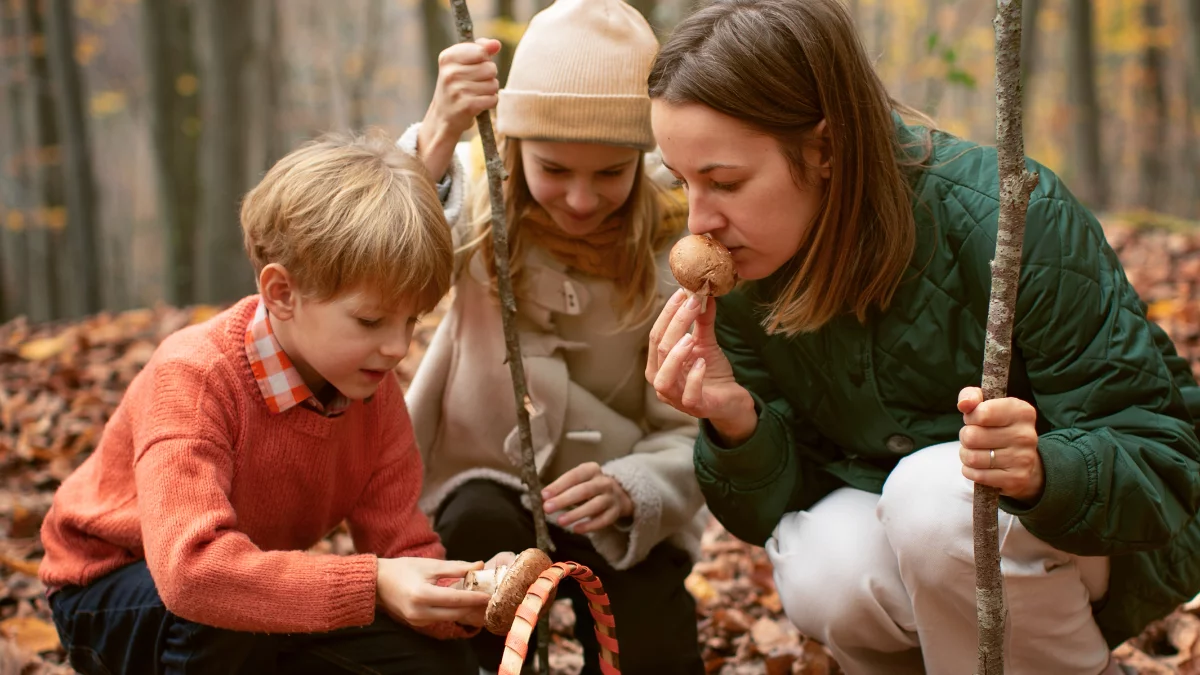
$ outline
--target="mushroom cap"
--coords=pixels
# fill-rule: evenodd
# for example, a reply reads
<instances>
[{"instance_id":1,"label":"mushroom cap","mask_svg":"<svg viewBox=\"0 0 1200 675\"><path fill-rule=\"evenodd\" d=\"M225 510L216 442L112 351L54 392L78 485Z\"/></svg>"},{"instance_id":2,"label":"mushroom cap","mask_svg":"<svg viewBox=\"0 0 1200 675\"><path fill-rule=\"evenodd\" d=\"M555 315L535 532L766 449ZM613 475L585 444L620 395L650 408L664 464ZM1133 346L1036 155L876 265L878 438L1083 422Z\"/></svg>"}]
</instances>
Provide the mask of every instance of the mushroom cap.
<instances>
[{"instance_id":1,"label":"mushroom cap","mask_svg":"<svg viewBox=\"0 0 1200 675\"><path fill-rule=\"evenodd\" d=\"M529 548L520 553L512 563L489 601L485 615L485 626L489 632L499 635L507 634L515 618L516 611L525 597L526 593L540 574L551 567L552 562L546 553L537 548Z\"/></svg>"},{"instance_id":2,"label":"mushroom cap","mask_svg":"<svg viewBox=\"0 0 1200 675\"><path fill-rule=\"evenodd\" d=\"M671 249L669 256L669 263L673 275L683 288L693 293L714 296L721 296L731 291L737 281L736 268L731 254L727 248L714 239L701 235L689 235L678 240Z\"/></svg>"}]
</instances>

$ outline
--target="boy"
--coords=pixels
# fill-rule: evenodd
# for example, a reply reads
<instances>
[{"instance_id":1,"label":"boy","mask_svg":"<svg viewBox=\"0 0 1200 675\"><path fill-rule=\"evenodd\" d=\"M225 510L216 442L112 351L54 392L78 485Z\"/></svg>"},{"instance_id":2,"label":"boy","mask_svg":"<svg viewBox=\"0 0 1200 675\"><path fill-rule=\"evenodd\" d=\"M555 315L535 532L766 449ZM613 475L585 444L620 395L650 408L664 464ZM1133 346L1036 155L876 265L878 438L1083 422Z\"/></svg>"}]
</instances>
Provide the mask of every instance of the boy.
<instances>
[{"instance_id":1,"label":"boy","mask_svg":"<svg viewBox=\"0 0 1200 675\"><path fill-rule=\"evenodd\" d=\"M74 667L82 673L477 672L463 638L476 634L489 596L437 584L484 565L441 560L445 551L417 506L423 471L394 369L406 353L417 317L433 307L449 288L453 248L438 196L419 162L383 137L316 140L281 159L246 197L240 213L246 248L258 276L258 291L212 319L169 336L130 386L91 457L61 485L41 531L46 553L40 569L60 636ZM358 555L314 555L305 551L347 519Z\"/></svg>"}]
</instances>

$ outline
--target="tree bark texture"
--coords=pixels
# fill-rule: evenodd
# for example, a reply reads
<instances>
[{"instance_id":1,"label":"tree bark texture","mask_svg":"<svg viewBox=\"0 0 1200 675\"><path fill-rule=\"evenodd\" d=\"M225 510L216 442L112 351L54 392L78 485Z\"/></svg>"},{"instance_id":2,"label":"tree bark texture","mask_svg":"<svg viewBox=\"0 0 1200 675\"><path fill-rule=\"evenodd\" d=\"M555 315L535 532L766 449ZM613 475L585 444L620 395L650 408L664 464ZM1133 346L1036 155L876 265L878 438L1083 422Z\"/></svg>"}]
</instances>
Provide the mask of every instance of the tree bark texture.
<instances>
[{"instance_id":1,"label":"tree bark texture","mask_svg":"<svg viewBox=\"0 0 1200 675\"><path fill-rule=\"evenodd\" d=\"M249 185L244 149L248 125L243 84L243 67L251 53L253 2L246 0L203 0L194 5L199 45L201 129L199 152L201 184L200 233L200 263L197 300L212 303L230 302L252 292L255 287L252 269L244 253L239 217L239 202Z\"/></svg>"},{"instance_id":2,"label":"tree bark texture","mask_svg":"<svg viewBox=\"0 0 1200 675\"><path fill-rule=\"evenodd\" d=\"M178 306L195 303L196 247L197 212L199 203L198 160L200 124L190 0L142 0L142 50L146 71L151 141L150 150L153 163L158 218L164 230L164 285L167 302Z\"/></svg>"},{"instance_id":3,"label":"tree bark texture","mask_svg":"<svg viewBox=\"0 0 1200 675\"><path fill-rule=\"evenodd\" d=\"M1022 128L1021 55L1021 0L999 0L995 25L997 139L1000 203L996 252L993 264L982 379L983 399L1005 398L1011 359L1012 328L1016 305L1026 212L1030 194L1037 182L1037 176L1026 171ZM1002 674L1006 614L998 537L998 489L975 483L973 508L978 628L979 633L977 675L998 675Z\"/></svg>"},{"instance_id":4,"label":"tree bark texture","mask_svg":"<svg viewBox=\"0 0 1200 675\"><path fill-rule=\"evenodd\" d=\"M63 277L59 253L65 249L65 204L59 131L46 48L45 30L46 20L40 0L25 0L24 7L28 42L34 145L33 160L36 201L27 236L29 263L30 320L39 322L62 318L66 314L62 296L67 282Z\"/></svg>"},{"instance_id":5,"label":"tree bark texture","mask_svg":"<svg viewBox=\"0 0 1200 675\"><path fill-rule=\"evenodd\" d=\"M427 73L425 100L432 100L436 85L438 73L438 61L440 53L452 43L444 19L444 14L438 0L420 0L423 30L425 61L425 69Z\"/></svg>"},{"instance_id":6,"label":"tree bark texture","mask_svg":"<svg viewBox=\"0 0 1200 675\"><path fill-rule=\"evenodd\" d=\"M1072 134L1073 155L1077 178L1072 185L1072 190L1091 209L1101 209L1107 206L1108 193L1101 149L1100 112L1098 102L1095 66L1094 28L1091 0L1067 0L1067 41L1068 97L1073 115Z\"/></svg>"},{"instance_id":7,"label":"tree bark texture","mask_svg":"<svg viewBox=\"0 0 1200 675\"><path fill-rule=\"evenodd\" d=\"M75 57L74 3L70 0L45 0L48 11L47 33L51 71L57 102L55 108L59 127L62 133L61 144L62 171L65 180L66 214L65 235L67 242L71 271L70 286L63 295L68 300L67 313L74 316L94 314L102 310L103 298L100 264L102 257L98 227L97 192L91 154L91 145L81 71Z\"/></svg>"},{"instance_id":8,"label":"tree bark texture","mask_svg":"<svg viewBox=\"0 0 1200 675\"><path fill-rule=\"evenodd\" d=\"M1162 0L1142 0L1142 19L1147 42L1142 54L1142 73L1139 97L1141 110L1137 127L1141 136L1138 205L1150 209L1161 209L1164 200L1168 178L1165 157L1167 153L1167 136L1170 125L1165 83L1166 67L1166 56L1164 47L1159 43L1164 25Z\"/></svg>"},{"instance_id":9,"label":"tree bark texture","mask_svg":"<svg viewBox=\"0 0 1200 675\"><path fill-rule=\"evenodd\" d=\"M554 549L547 527L541 494L542 488L535 461L530 424L530 410L532 403L528 394L516 321L516 305L511 276L503 186L507 173L498 151L489 111L485 111L477 117L477 126L483 147L489 184L492 221L493 248L508 362L512 379L521 445L522 475L530 500L538 548L549 554ZM451 0L460 42L468 42L474 40L473 25L465 0ZM549 612L541 614L538 624L539 666L542 675L548 675Z\"/></svg>"},{"instance_id":10,"label":"tree bark texture","mask_svg":"<svg viewBox=\"0 0 1200 675\"><path fill-rule=\"evenodd\" d=\"M10 45L9 51L0 55L3 60L4 128L6 153L0 157L1 177L3 189L0 195L5 210L0 215L0 237L3 241L3 275L0 279L4 301L0 321L29 313L29 287L31 282L27 251L28 208L31 191L28 168L29 146L26 121L26 92L29 80L29 73L24 55L28 49L24 46L22 8L18 3L0 2L0 42Z\"/></svg>"}]
</instances>

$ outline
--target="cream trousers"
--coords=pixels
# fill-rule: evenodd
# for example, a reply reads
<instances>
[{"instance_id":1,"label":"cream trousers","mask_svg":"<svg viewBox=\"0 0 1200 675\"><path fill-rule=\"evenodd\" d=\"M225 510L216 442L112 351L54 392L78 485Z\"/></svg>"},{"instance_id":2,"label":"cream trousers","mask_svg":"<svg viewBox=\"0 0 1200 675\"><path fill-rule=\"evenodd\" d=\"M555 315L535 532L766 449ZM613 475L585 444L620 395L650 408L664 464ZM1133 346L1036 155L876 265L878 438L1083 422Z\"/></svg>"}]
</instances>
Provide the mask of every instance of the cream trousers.
<instances>
[{"instance_id":1,"label":"cream trousers","mask_svg":"<svg viewBox=\"0 0 1200 675\"><path fill-rule=\"evenodd\" d=\"M969 675L975 671L977 642L972 527L973 484L962 475L957 442L928 447L902 459L890 475L880 496L848 487L832 492L807 511L786 513L765 546L774 567L774 578L787 615L801 632L825 643L848 675L927 673L934 675ZM999 517L1001 551L1006 598L1005 674L1099 675L1108 667L1109 650L1091 614L1091 603L1104 595L1108 581L1107 557L1082 557L1061 552L1030 534L1018 519L1001 511Z\"/></svg>"}]
</instances>

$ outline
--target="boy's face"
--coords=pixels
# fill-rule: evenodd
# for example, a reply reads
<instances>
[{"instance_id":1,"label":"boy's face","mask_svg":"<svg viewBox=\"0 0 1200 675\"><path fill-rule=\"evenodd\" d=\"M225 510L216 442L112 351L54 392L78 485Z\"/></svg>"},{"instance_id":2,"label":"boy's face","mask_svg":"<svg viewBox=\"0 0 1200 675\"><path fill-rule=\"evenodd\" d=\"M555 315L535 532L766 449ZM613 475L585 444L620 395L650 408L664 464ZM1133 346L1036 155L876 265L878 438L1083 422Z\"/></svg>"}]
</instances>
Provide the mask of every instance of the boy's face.
<instances>
[{"instance_id":1,"label":"boy's face","mask_svg":"<svg viewBox=\"0 0 1200 675\"><path fill-rule=\"evenodd\" d=\"M319 396L327 383L349 398L360 400L371 396L407 353L417 320L414 307L408 302L405 306L386 308L381 306L378 293L366 290L342 294L326 301L318 301L298 294L288 279L267 278L268 269L264 269L259 281L276 336L310 389Z\"/></svg>"}]
</instances>

